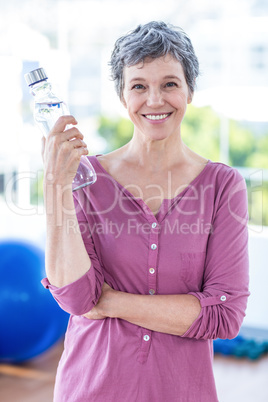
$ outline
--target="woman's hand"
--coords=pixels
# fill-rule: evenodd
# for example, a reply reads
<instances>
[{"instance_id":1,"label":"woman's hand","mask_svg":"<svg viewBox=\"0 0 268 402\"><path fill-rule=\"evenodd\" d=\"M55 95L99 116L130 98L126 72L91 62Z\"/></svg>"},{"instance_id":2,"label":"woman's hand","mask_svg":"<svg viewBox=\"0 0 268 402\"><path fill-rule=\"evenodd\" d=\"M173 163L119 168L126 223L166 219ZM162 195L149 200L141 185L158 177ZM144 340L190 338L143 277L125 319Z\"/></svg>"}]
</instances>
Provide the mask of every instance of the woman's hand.
<instances>
[{"instance_id":1,"label":"woman's hand","mask_svg":"<svg viewBox=\"0 0 268 402\"><path fill-rule=\"evenodd\" d=\"M83 139L82 133L75 127L70 128L66 130L65 129L67 125L76 125L77 123L74 117L69 115L67 116L62 116L58 119L53 128L48 135L46 139L42 137L42 154L44 165L44 182L48 181L51 184L57 184L66 185L71 184L75 175L82 155L87 155L88 153L87 147Z\"/></svg>"},{"instance_id":2,"label":"woman's hand","mask_svg":"<svg viewBox=\"0 0 268 402\"><path fill-rule=\"evenodd\" d=\"M201 306L199 300L195 296L187 294L169 295L149 295L133 294L125 292L113 290L110 286L104 283L101 296L96 306L89 312L82 316L89 319L96 320L103 319L107 317L122 319L131 323L150 330L179 336L183 335L197 318L201 311Z\"/></svg>"},{"instance_id":3,"label":"woman's hand","mask_svg":"<svg viewBox=\"0 0 268 402\"><path fill-rule=\"evenodd\" d=\"M83 315L84 317L92 320L96 320L103 319L107 317L112 317L112 304L113 296L118 292L113 289L106 283L104 283L102 289L102 293L97 304L96 305L91 311Z\"/></svg>"}]
</instances>

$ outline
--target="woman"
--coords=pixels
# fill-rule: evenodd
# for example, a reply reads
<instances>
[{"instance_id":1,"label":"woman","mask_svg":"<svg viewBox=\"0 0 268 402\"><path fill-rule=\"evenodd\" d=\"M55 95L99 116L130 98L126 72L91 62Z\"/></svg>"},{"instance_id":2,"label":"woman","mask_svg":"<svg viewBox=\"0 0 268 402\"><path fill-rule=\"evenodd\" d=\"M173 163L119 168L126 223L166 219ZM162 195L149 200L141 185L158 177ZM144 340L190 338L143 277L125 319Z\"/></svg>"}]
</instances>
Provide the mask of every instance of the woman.
<instances>
[{"instance_id":1,"label":"woman","mask_svg":"<svg viewBox=\"0 0 268 402\"><path fill-rule=\"evenodd\" d=\"M218 400L212 370L213 338L234 338L239 331L245 312L248 295L247 200L245 181L236 170L221 163L215 163L195 153L184 144L181 137L181 124L188 105L192 99L198 71L198 62L189 38L183 31L159 22L152 22L139 27L116 42L111 61L112 74L118 94L134 125L133 137L129 143L109 154L89 157L99 178L95 184L72 194L71 185L81 154L88 154L82 135L75 127L64 131L67 124L77 124L72 115L60 118L48 137L44 153L45 177L44 183L47 217L47 250L46 255L47 277L43 282L63 309L71 313L63 354L58 368L54 397L56 402L105 401L146 401L214 402Z\"/></svg>"}]
</instances>

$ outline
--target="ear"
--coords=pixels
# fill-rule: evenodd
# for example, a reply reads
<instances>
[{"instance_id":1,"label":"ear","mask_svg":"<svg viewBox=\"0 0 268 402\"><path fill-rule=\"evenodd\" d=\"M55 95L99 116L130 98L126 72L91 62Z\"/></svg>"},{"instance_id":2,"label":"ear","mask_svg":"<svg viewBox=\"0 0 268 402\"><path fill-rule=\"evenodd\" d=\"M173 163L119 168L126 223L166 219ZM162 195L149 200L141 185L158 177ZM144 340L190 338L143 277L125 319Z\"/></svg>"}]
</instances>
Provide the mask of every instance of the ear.
<instances>
[{"instance_id":1,"label":"ear","mask_svg":"<svg viewBox=\"0 0 268 402\"><path fill-rule=\"evenodd\" d=\"M189 90L188 92L187 103L188 104L190 104L192 102L193 96L193 92Z\"/></svg>"},{"instance_id":2,"label":"ear","mask_svg":"<svg viewBox=\"0 0 268 402\"><path fill-rule=\"evenodd\" d=\"M194 94L194 90L191 90L188 84L188 94L187 103L190 104L192 102ZM193 88L195 88L196 80L196 78L194 78L194 84Z\"/></svg>"}]
</instances>

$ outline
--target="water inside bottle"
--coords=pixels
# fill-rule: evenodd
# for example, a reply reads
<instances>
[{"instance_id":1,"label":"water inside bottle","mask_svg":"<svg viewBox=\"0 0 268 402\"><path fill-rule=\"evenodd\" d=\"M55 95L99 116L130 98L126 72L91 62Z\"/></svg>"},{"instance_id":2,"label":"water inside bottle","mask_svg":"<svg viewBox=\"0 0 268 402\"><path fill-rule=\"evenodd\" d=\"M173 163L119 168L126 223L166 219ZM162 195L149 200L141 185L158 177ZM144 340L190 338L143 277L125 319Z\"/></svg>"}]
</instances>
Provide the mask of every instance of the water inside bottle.
<instances>
[{"instance_id":1,"label":"water inside bottle","mask_svg":"<svg viewBox=\"0 0 268 402\"><path fill-rule=\"evenodd\" d=\"M35 118L36 122L40 125L40 127L45 135L49 134L48 133L53 127L56 122L60 116L68 114L68 111L66 105L61 101L62 102L52 103L44 103L40 102L40 103L36 102L35 105Z\"/></svg>"},{"instance_id":2,"label":"water inside bottle","mask_svg":"<svg viewBox=\"0 0 268 402\"><path fill-rule=\"evenodd\" d=\"M58 102L36 102L35 105L35 114L34 112L35 119L43 133L45 137L51 130L60 116L69 114L68 108L64 102L60 101ZM72 184L72 190L76 191L86 186L93 184L97 179L95 171L87 157L82 156L80 160L80 164L77 172Z\"/></svg>"}]
</instances>

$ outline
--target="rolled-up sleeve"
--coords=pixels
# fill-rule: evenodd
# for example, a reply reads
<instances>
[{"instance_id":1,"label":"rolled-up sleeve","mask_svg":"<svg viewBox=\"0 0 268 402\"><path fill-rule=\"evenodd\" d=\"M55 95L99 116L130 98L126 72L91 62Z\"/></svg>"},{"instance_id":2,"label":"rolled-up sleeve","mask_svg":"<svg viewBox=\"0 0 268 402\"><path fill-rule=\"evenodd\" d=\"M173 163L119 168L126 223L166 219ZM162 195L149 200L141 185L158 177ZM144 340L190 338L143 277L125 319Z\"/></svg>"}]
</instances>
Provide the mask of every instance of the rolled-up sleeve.
<instances>
[{"instance_id":1,"label":"rolled-up sleeve","mask_svg":"<svg viewBox=\"0 0 268 402\"><path fill-rule=\"evenodd\" d=\"M189 292L200 300L201 311L198 317L184 334L183 337L199 339L234 338L238 333L244 318L249 294L248 288L249 284L248 234L247 224L248 220L247 193L245 181L236 169L232 169L222 182L216 195L214 215L212 222L212 231L208 239L202 292Z\"/></svg>"},{"instance_id":2,"label":"rolled-up sleeve","mask_svg":"<svg viewBox=\"0 0 268 402\"><path fill-rule=\"evenodd\" d=\"M84 243L86 249L91 261L91 267L81 278L65 286L59 288L51 284L47 278L44 278L41 282L45 288L49 289L52 295L62 309L71 314L76 315L81 315L90 311L97 303L100 297L104 281L102 265L101 264L95 249L87 220L82 208L77 199L74 199L75 203L77 217L79 224L80 230Z\"/></svg>"}]
</instances>

